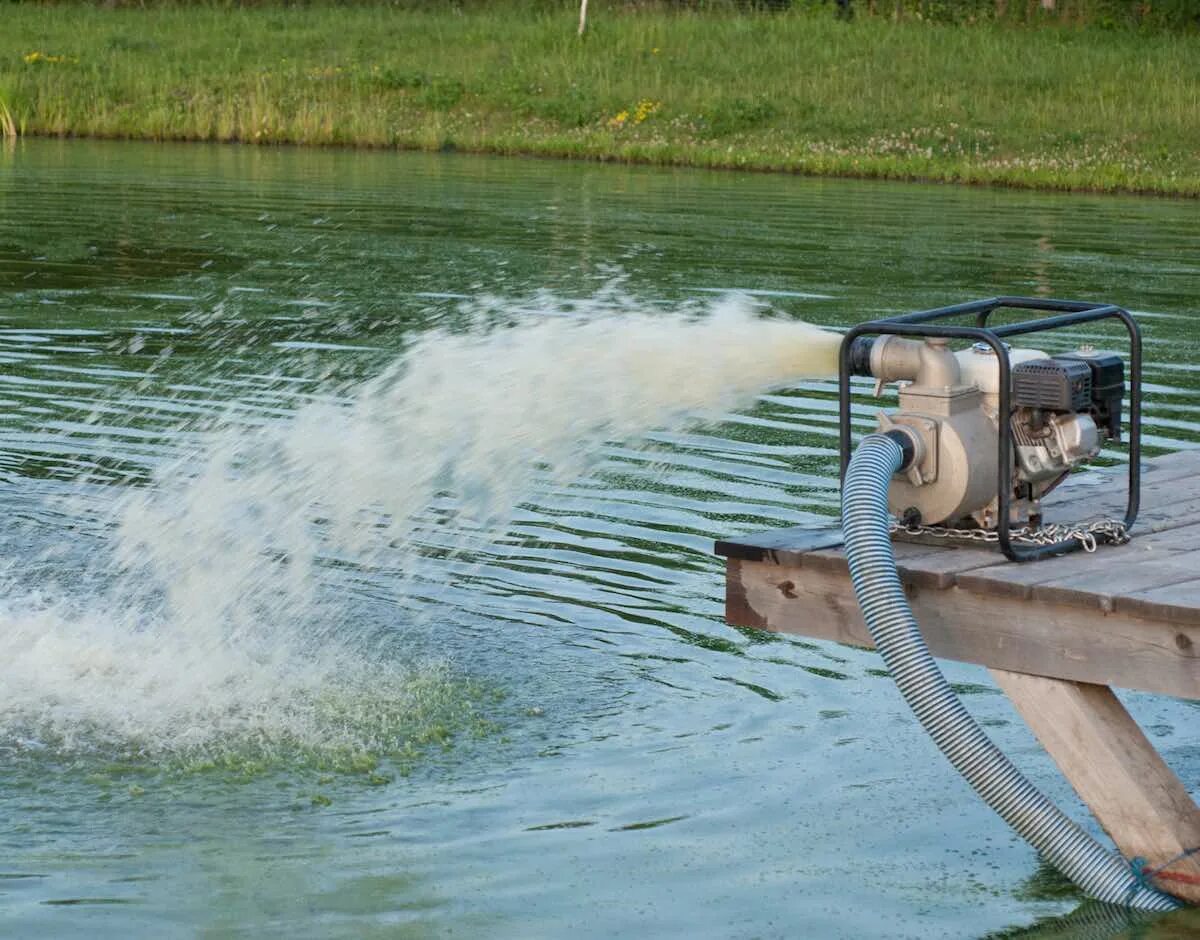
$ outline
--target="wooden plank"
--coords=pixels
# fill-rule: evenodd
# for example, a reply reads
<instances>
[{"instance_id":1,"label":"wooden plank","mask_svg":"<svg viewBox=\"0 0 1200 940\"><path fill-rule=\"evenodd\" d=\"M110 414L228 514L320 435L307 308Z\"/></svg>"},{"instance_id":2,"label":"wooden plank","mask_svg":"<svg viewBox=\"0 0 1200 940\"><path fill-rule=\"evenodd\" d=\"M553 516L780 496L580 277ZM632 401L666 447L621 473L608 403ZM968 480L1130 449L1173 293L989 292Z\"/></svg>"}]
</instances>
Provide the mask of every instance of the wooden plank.
<instances>
[{"instance_id":1,"label":"wooden plank","mask_svg":"<svg viewBox=\"0 0 1200 940\"><path fill-rule=\"evenodd\" d=\"M753 561L768 560L781 563L798 562L801 556L811 551L838 546L843 542L839 523L826 527L796 526L715 542L714 553L720 556Z\"/></svg>"},{"instance_id":2,"label":"wooden plank","mask_svg":"<svg viewBox=\"0 0 1200 940\"><path fill-rule=\"evenodd\" d=\"M965 571L955 580L959 587L982 593L1041 598L1045 600L1097 605L1106 610L1113 610L1114 598L1155 587L1200 577L1200 560L1194 553L1200 549L1200 524L1193 524L1179 529L1139 536L1126 546L1100 547L1095 553L1079 552L1049 561L1018 565L1000 565L983 570Z\"/></svg>"},{"instance_id":3,"label":"wooden plank","mask_svg":"<svg viewBox=\"0 0 1200 940\"><path fill-rule=\"evenodd\" d=\"M1171 624L1183 626L1194 626L1200 623L1200 577L1189 581L1161 586L1116 598L1114 607L1118 613L1126 613L1136 616L1153 618ZM1181 632L1176 638L1181 647L1191 650L1190 637Z\"/></svg>"},{"instance_id":4,"label":"wooden plank","mask_svg":"<svg viewBox=\"0 0 1200 940\"><path fill-rule=\"evenodd\" d=\"M893 545L899 573L905 582L932 588L947 588L955 584L957 575L961 572L1008 564L1006 559L995 550L958 545L931 546L922 544L897 542ZM797 561L804 566L843 573L848 570L842 549L824 549L803 554Z\"/></svg>"},{"instance_id":5,"label":"wooden plank","mask_svg":"<svg viewBox=\"0 0 1200 940\"><path fill-rule=\"evenodd\" d=\"M1184 474L1182 467L1174 466L1174 473L1148 474L1141 485L1141 508L1133 531L1140 533L1163 531L1191 524L1200 516L1200 459L1196 459L1191 474ZM1047 521L1069 522L1122 517L1125 509L1125 491L1118 477L1111 487L1072 487L1058 504L1047 503Z\"/></svg>"},{"instance_id":6,"label":"wooden plank","mask_svg":"<svg viewBox=\"0 0 1200 940\"><path fill-rule=\"evenodd\" d=\"M1187 698L1200 698L1200 624L1182 624L1123 613L1039 600L983 595L956 587L937 589L909 582L905 586L914 613L933 655L997 668L1090 683L1140 689ZM872 646L844 566L840 570L809 565L786 565L730 559L727 563L727 621L734 625L794 633L866 647Z\"/></svg>"},{"instance_id":7,"label":"wooden plank","mask_svg":"<svg viewBox=\"0 0 1200 940\"><path fill-rule=\"evenodd\" d=\"M1057 517L1060 506L1082 500L1095 500L1102 494L1112 509L1124 508L1128 470L1127 466L1118 465L1097 471L1071 475L1055 490L1045 498L1045 507L1051 515ZM1143 497L1150 487L1158 487L1168 482L1193 479L1200 469L1200 449L1173 452L1150 459L1143 459L1141 486Z\"/></svg>"},{"instance_id":8,"label":"wooden plank","mask_svg":"<svg viewBox=\"0 0 1200 940\"><path fill-rule=\"evenodd\" d=\"M1149 459L1143 458L1142 468L1144 478L1153 475L1155 479L1184 478L1192 476L1200 464L1200 448L1188 448L1159 455Z\"/></svg>"},{"instance_id":9,"label":"wooden plank","mask_svg":"<svg viewBox=\"0 0 1200 940\"><path fill-rule=\"evenodd\" d=\"M999 594L1100 609L1103 613L1118 612L1139 618L1183 625L1200 625L1200 525L1195 524L1138 537L1128 546L1101 549L1093 555L1075 554L1051 561L1021 566L1004 566L963 572L955 576L958 587L981 594Z\"/></svg>"},{"instance_id":10,"label":"wooden plank","mask_svg":"<svg viewBox=\"0 0 1200 940\"><path fill-rule=\"evenodd\" d=\"M1191 796L1111 690L1103 685L1080 683L993 669L991 674L1125 857L1145 859L1149 870L1158 872L1153 881L1160 889L1192 903L1200 903L1200 856L1184 857L1189 850L1200 847L1200 812Z\"/></svg>"},{"instance_id":11,"label":"wooden plank","mask_svg":"<svg viewBox=\"0 0 1200 940\"><path fill-rule=\"evenodd\" d=\"M1075 574L1060 571L1054 580L1035 585L1032 590L1033 597L1052 602L1061 602L1087 606L1097 605L1106 612L1114 610L1118 599L1134 603L1148 590L1195 580L1200 566L1200 555L1194 552L1179 558L1141 558L1114 565L1102 563L1089 571L1084 569ZM1191 591L1192 603L1200 603L1200 591Z\"/></svg>"},{"instance_id":12,"label":"wooden plank","mask_svg":"<svg viewBox=\"0 0 1200 940\"><path fill-rule=\"evenodd\" d=\"M1049 602L1074 604L1108 613L1118 609L1145 619L1167 618L1173 623L1200 623L1200 584L1185 586L1200 578L1200 524L1194 519L1192 523L1175 529L1141 535L1125 546L1103 546L1095 553L1078 552L1058 558L1022 565L1010 563L991 548L945 547L895 543L898 573L906 584L943 589L954 586L980 594L1042 599ZM804 553L796 559L800 564L838 573L846 570L845 556L839 548Z\"/></svg>"},{"instance_id":13,"label":"wooden plank","mask_svg":"<svg viewBox=\"0 0 1200 940\"><path fill-rule=\"evenodd\" d=\"M1142 458L1142 484L1193 477L1200 462L1200 448L1173 452L1150 458ZM1128 481L1128 464L1118 464L1105 468L1092 468L1086 472L1071 474L1047 499L1054 499L1069 493L1100 487L1106 489ZM1100 478L1112 476L1114 483L1110 484Z\"/></svg>"},{"instance_id":14,"label":"wooden plank","mask_svg":"<svg viewBox=\"0 0 1200 940\"><path fill-rule=\"evenodd\" d=\"M715 542L715 553L726 558L748 561L765 561L783 565L798 565L846 571L846 564L841 545L840 529L815 529L808 527L791 527ZM997 550L948 544L934 546L914 543L896 542L894 548L899 570L917 583L931 587L948 587L954 585L956 572L994 565L1006 565L1007 561Z\"/></svg>"}]
</instances>

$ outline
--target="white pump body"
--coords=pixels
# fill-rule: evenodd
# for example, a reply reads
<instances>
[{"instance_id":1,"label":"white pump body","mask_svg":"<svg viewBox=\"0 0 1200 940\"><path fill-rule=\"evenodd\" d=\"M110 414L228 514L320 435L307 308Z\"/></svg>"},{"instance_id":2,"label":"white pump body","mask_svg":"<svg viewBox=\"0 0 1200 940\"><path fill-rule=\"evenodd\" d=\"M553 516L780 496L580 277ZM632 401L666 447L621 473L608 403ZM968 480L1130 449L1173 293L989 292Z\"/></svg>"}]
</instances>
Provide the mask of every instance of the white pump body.
<instances>
[{"instance_id":1,"label":"white pump body","mask_svg":"<svg viewBox=\"0 0 1200 940\"><path fill-rule=\"evenodd\" d=\"M889 509L903 521L934 525L996 527L997 521L999 406L999 364L992 349L984 343L955 353L943 338L917 340L888 335L879 337L871 347L870 370L877 380L877 392L890 381L898 384L899 410L878 413L880 431L901 430L911 439L915 454L907 470L893 478L889 491ZM1078 465L1098 454L1103 438L1092 416L1082 411L1049 411L1042 408L1016 407L1013 413L1012 524L1019 526L1040 520L1040 499ZM1050 359L1042 351L1009 350L1010 366Z\"/></svg>"}]
</instances>

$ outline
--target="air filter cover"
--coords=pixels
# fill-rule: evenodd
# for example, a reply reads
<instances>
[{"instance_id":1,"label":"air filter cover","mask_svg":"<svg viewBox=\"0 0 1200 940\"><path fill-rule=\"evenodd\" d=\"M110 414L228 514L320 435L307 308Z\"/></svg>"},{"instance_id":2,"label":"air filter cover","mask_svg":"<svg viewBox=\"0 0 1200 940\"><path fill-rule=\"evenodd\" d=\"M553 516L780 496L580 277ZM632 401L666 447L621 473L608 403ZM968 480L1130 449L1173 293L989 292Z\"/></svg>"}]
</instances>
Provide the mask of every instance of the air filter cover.
<instances>
[{"instance_id":1,"label":"air filter cover","mask_svg":"<svg viewBox=\"0 0 1200 940\"><path fill-rule=\"evenodd\" d=\"M1077 358L1063 358L1053 357L1019 364L1012 369L1012 401L1017 406L1060 412L1088 412L1092 403L1092 369L1087 363Z\"/></svg>"}]
</instances>

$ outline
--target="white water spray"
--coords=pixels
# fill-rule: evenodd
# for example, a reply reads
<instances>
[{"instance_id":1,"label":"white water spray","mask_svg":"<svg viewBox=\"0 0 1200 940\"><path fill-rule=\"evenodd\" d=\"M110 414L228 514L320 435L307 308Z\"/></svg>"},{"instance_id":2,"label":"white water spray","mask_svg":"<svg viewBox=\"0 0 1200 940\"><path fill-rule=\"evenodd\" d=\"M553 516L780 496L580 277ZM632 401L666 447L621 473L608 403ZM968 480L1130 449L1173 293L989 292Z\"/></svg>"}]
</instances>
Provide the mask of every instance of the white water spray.
<instances>
[{"instance_id":1,"label":"white water spray","mask_svg":"<svg viewBox=\"0 0 1200 940\"><path fill-rule=\"evenodd\" d=\"M120 502L111 590L83 606L53 599L0 618L0 742L20 728L69 748L75 739L129 742L150 753L247 737L319 748L332 734L340 745L387 749L388 721L412 706L404 690L415 688L413 670L381 651L389 637L358 628L341 592L323 589L332 563L403 570L416 560L414 549L435 528L442 543L503 536L513 507L533 495L539 480L567 481L585 472L605 443L685 420L716 419L769 388L833 373L840 336L796 321L764 318L742 297L674 311L651 310L613 289L587 302L565 303L546 296L519 308L497 301L474 304L466 330L436 329L422 334L393 366L346 398L311 405L252 432L241 426L215 432Z\"/></svg>"}]
</instances>

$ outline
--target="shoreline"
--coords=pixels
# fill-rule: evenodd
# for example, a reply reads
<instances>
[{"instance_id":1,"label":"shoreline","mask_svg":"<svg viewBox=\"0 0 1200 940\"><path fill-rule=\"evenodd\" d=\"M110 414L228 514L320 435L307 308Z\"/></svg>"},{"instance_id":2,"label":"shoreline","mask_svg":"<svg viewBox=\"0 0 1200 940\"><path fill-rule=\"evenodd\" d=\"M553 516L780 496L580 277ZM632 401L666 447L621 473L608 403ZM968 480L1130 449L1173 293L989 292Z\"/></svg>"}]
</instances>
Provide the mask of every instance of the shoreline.
<instances>
[{"instance_id":1,"label":"shoreline","mask_svg":"<svg viewBox=\"0 0 1200 940\"><path fill-rule=\"evenodd\" d=\"M769 15L740 12L621 9L596 19L584 41L570 31L569 10L499 0L493 5L450 10L385 5L107 8L13 5L5 15L11 30L0 38L0 139L6 113L17 136L456 152L552 159L1073 193L1200 198L1200 34L1112 32L1091 27L971 25L953 26L863 18L847 25L810 12Z\"/></svg>"},{"instance_id":2,"label":"shoreline","mask_svg":"<svg viewBox=\"0 0 1200 940\"><path fill-rule=\"evenodd\" d=\"M246 147L261 149L299 149L456 155L588 164L623 165L649 168L790 176L812 180L838 180L936 186L948 186L990 190L1007 190L1054 195L1077 195L1169 199L1189 202L1200 199L1200 188L1183 191L1149 188L1102 187L1031 182L1014 179L969 179L940 176L883 172L821 171L795 167L759 166L629 157L617 154L574 154L542 150L459 146L381 145L370 143L340 143L200 138L34 132L6 141L11 145L24 140L57 141L92 141L125 143Z\"/></svg>"}]
</instances>

